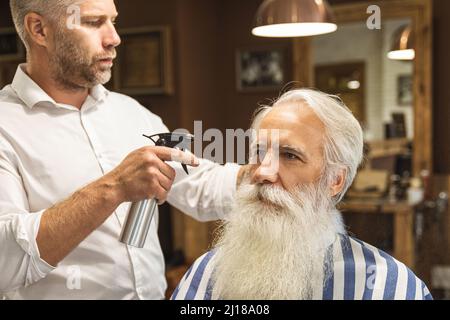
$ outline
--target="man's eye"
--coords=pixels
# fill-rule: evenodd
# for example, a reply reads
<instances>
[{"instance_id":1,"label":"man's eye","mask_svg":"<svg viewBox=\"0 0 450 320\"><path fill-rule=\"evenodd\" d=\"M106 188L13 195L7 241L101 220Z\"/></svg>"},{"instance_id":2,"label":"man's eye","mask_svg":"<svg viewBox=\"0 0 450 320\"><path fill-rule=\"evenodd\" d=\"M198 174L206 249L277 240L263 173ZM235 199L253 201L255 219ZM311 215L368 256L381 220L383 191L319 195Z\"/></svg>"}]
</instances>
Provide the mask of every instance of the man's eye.
<instances>
[{"instance_id":1,"label":"man's eye","mask_svg":"<svg viewBox=\"0 0 450 320\"><path fill-rule=\"evenodd\" d=\"M298 156L293 153L289 152L285 152L284 154L283 152L283 156L289 160L301 160Z\"/></svg>"}]
</instances>

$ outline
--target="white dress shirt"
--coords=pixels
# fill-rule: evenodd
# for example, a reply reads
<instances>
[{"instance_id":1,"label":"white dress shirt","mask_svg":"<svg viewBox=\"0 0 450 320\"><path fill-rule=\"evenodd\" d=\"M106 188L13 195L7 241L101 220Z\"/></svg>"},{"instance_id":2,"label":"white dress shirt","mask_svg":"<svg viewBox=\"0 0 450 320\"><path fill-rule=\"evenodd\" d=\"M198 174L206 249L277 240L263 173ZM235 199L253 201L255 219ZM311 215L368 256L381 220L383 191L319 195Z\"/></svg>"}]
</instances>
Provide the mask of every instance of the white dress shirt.
<instances>
[{"instance_id":1,"label":"white dress shirt","mask_svg":"<svg viewBox=\"0 0 450 320\"><path fill-rule=\"evenodd\" d=\"M80 110L72 106L57 103L42 90L24 71L24 65L20 65L17 70L13 83L0 91L0 295L8 299L163 299L166 288L164 261L157 234L157 213L143 249L126 246L118 241L122 225L130 204L124 203L96 230L54 268L41 259L36 242L42 212L68 197L76 191L115 168L131 151L152 143L141 134L150 135L169 131L160 118L129 97L108 91L101 85L94 87ZM238 167L234 164L218 165L203 159L199 168L190 168L190 176L186 175L178 163L170 163L178 172L168 198L170 204L202 221L224 218L234 197Z\"/></svg>"}]
</instances>

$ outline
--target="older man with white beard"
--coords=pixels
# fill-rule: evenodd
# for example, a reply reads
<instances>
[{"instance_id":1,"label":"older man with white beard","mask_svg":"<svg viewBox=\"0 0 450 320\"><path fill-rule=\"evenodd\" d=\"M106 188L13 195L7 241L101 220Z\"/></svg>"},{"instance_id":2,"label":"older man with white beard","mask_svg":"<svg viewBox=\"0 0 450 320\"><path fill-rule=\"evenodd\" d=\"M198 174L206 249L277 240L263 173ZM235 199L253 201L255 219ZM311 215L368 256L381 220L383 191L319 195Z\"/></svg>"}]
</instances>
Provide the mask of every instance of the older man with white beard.
<instances>
[{"instance_id":1,"label":"older man with white beard","mask_svg":"<svg viewBox=\"0 0 450 320\"><path fill-rule=\"evenodd\" d=\"M257 133L254 154L256 158L238 191L234 209L224 224L215 248L198 259L184 276L173 294L172 299L351 299L433 299L428 289L405 265L377 248L347 235L339 211L335 208L353 181L358 167L363 157L363 136L361 127L348 108L334 97L317 91L302 89L287 92L270 107L263 107L254 119L253 126Z\"/></svg>"}]
</instances>

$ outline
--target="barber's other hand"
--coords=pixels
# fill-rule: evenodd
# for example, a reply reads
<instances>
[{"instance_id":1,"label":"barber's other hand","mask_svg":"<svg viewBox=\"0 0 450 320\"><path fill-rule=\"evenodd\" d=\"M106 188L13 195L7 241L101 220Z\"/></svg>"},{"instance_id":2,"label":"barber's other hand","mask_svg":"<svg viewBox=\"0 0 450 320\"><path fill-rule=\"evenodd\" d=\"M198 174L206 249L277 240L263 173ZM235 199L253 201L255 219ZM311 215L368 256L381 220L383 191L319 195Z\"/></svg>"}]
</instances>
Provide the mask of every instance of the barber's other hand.
<instances>
[{"instance_id":1,"label":"barber's other hand","mask_svg":"<svg viewBox=\"0 0 450 320\"><path fill-rule=\"evenodd\" d=\"M175 171L172 167L165 163L165 161L175 161L192 166L198 166L198 160L194 155L175 149L165 147L153 146L148 146L136 150L130 153L122 162L122 163L104 177L113 187L117 192L119 198L119 202L133 202L146 199L157 198L160 205L165 202L176 175Z\"/></svg>"}]
</instances>

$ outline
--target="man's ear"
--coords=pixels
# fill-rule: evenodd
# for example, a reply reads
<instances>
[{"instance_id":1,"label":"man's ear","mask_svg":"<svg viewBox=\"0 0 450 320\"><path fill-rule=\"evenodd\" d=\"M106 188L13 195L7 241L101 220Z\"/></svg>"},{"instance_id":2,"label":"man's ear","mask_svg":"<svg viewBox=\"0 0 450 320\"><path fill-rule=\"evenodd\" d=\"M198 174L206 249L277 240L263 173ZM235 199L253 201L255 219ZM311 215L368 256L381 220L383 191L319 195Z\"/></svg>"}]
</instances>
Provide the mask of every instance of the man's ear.
<instances>
[{"instance_id":1,"label":"man's ear","mask_svg":"<svg viewBox=\"0 0 450 320\"><path fill-rule=\"evenodd\" d=\"M28 35L29 39L40 46L47 47L48 45L48 30L43 17L36 13L32 12L26 15L24 19L24 26Z\"/></svg>"},{"instance_id":2,"label":"man's ear","mask_svg":"<svg viewBox=\"0 0 450 320\"><path fill-rule=\"evenodd\" d=\"M346 169L340 169L334 179L331 186L330 185L331 192L331 196L333 197L340 193L344 187L344 186L346 179Z\"/></svg>"}]
</instances>

